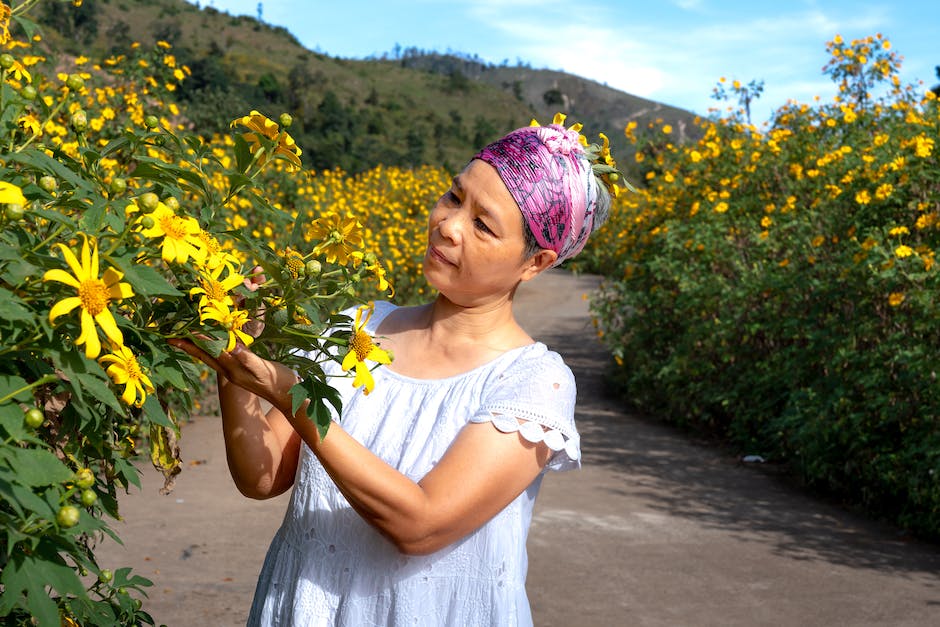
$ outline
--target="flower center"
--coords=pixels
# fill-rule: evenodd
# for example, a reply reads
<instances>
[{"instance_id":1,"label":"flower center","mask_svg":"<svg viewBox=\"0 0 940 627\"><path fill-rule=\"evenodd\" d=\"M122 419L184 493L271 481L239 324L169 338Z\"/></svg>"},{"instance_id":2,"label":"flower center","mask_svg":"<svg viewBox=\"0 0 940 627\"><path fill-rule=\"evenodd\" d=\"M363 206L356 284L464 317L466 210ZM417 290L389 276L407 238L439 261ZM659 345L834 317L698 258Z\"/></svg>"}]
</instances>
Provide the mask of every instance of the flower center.
<instances>
[{"instance_id":1,"label":"flower center","mask_svg":"<svg viewBox=\"0 0 940 627\"><path fill-rule=\"evenodd\" d=\"M293 279L297 279L303 270L305 265L302 258L298 256L293 255L286 258L286 264L290 274Z\"/></svg>"},{"instance_id":2,"label":"flower center","mask_svg":"<svg viewBox=\"0 0 940 627\"><path fill-rule=\"evenodd\" d=\"M352 337L350 343L351 347L355 352L358 361L364 361L372 350L374 345L370 336L366 333L362 331L356 331Z\"/></svg>"},{"instance_id":3,"label":"flower center","mask_svg":"<svg viewBox=\"0 0 940 627\"><path fill-rule=\"evenodd\" d=\"M166 236L172 239L181 240L186 239L187 233L185 226L186 223L184 219L178 216L166 216L160 220L160 225Z\"/></svg>"},{"instance_id":4,"label":"flower center","mask_svg":"<svg viewBox=\"0 0 940 627\"><path fill-rule=\"evenodd\" d=\"M227 295L227 293L220 282L210 279L206 279L201 282L209 300L220 301L224 301Z\"/></svg>"},{"instance_id":5,"label":"flower center","mask_svg":"<svg viewBox=\"0 0 940 627\"><path fill-rule=\"evenodd\" d=\"M133 381L136 381L141 379L143 375L142 371L135 357L131 357L125 361L125 368L128 378Z\"/></svg>"},{"instance_id":6,"label":"flower center","mask_svg":"<svg viewBox=\"0 0 940 627\"><path fill-rule=\"evenodd\" d=\"M205 245L209 255L213 256L219 253L221 249L220 245L217 239L210 234L204 232L200 232L199 237Z\"/></svg>"},{"instance_id":7,"label":"flower center","mask_svg":"<svg viewBox=\"0 0 940 627\"><path fill-rule=\"evenodd\" d=\"M108 288L102 280L98 279L86 279L80 283L78 290L78 295L81 301L82 308L87 311L90 315L95 316L104 311L107 306L109 300L108 295Z\"/></svg>"}]
</instances>

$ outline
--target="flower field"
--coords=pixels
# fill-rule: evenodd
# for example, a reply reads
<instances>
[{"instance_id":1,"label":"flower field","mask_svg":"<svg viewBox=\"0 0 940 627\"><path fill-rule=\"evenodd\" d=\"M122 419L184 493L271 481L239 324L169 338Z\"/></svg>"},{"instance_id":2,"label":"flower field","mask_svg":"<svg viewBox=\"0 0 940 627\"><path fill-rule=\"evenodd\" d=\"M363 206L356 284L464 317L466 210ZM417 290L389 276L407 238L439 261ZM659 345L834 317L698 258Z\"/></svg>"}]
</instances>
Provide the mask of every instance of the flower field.
<instances>
[{"instance_id":1,"label":"flower field","mask_svg":"<svg viewBox=\"0 0 940 627\"><path fill-rule=\"evenodd\" d=\"M617 360L613 376L629 400L652 413L728 437L738 450L788 464L804 483L927 537L940 537L940 391L937 380L940 331L936 296L940 287L936 255L940 241L940 168L937 160L940 138L940 108L933 93L899 83L896 73L901 60L881 35L849 42L837 37L827 45L832 59L823 70L839 85L839 99L829 103L788 103L778 109L772 123L759 128L748 124L743 106L701 122L702 139L691 145L673 145L669 126L625 130L638 149L637 159L646 169L644 190L626 197L582 264L609 277L602 292L592 303L600 335ZM725 93L743 105L748 89L735 82Z\"/></svg>"}]
</instances>

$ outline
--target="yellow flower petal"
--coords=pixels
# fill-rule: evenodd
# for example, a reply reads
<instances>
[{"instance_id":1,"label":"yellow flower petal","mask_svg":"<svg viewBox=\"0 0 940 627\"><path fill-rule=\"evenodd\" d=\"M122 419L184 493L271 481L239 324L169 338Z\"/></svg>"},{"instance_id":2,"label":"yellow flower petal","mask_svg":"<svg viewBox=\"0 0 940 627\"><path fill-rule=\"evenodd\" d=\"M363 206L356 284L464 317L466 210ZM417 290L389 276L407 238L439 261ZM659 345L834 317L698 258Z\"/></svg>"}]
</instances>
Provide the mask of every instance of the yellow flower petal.
<instances>
[{"instance_id":1,"label":"yellow flower petal","mask_svg":"<svg viewBox=\"0 0 940 627\"><path fill-rule=\"evenodd\" d=\"M81 313L81 332L80 336L76 341L77 345L85 344L85 354L87 358L92 359L97 358L101 351L101 347L100 340L97 333L92 316L83 309Z\"/></svg>"},{"instance_id":2,"label":"yellow flower petal","mask_svg":"<svg viewBox=\"0 0 940 627\"><path fill-rule=\"evenodd\" d=\"M77 289L80 287L80 282L72 275L61 269L53 269L47 271L43 276L43 281L57 281L68 285Z\"/></svg>"},{"instance_id":3,"label":"yellow flower petal","mask_svg":"<svg viewBox=\"0 0 940 627\"><path fill-rule=\"evenodd\" d=\"M94 319L102 329L107 337L115 344L119 345L123 345L124 339L122 333L118 327L112 313L107 308L94 317Z\"/></svg>"},{"instance_id":4,"label":"yellow flower petal","mask_svg":"<svg viewBox=\"0 0 940 627\"><path fill-rule=\"evenodd\" d=\"M69 297L62 300L57 303L50 309L49 318L50 323L60 316L70 312L81 305L81 298L77 297Z\"/></svg>"},{"instance_id":5,"label":"yellow flower petal","mask_svg":"<svg viewBox=\"0 0 940 627\"><path fill-rule=\"evenodd\" d=\"M343 361L341 366L344 371L350 370L357 362L356 354L354 350L350 350L346 355Z\"/></svg>"}]
</instances>

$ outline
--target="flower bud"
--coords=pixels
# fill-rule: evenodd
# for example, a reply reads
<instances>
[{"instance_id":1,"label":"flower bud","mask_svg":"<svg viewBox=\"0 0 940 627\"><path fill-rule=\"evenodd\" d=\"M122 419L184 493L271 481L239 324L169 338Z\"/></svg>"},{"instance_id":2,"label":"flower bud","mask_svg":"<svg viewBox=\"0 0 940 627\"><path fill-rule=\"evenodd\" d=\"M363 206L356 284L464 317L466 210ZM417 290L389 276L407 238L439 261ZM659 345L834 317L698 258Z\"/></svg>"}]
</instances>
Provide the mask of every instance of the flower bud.
<instances>
[{"instance_id":1,"label":"flower bud","mask_svg":"<svg viewBox=\"0 0 940 627\"><path fill-rule=\"evenodd\" d=\"M72 115L70 119L70 123L73 129L77 132L82 132L87 129L88 122L86 113L82 110L77 110Z\"/></svg>"},{"instance_id":2,"label":"flower bud","mask_svg":"<svg viewBox=\"0 0 940 627\"><path fill-rule=\"evenodd\" d=\"M293 121L293 119L291 115L287 113L282 113L279 117L279 122L280 126L286 129L290 127Z\"/></svg>"},{"instance_id":3,"label":"flower bud","mask_svg":"<svg viewBox=\"0 0 940 627\"><path fill-rule=\"evenodd\" d=\"M33 85L27 84L20 91L20 96L24 99L28 101L32 101L36 98L38 94L37 89Z\"/></svg>"},{"instance_id":4,"label":"flower bud","mask_svg":"<svg viewBox=\"0 0 940 627\"><path fill-rule=\"evenodd\" d=\"M154 192L146 192L138 197L137 203L148 212L150 212L156 209L159 203L159 198Z\"/></svg>"},{"instance_id":5,"label":"flower bud","mask_svg":"<svg viewBox=\"0 0 940 627\"><path fill-rule=\"evenodd\" d=\"M57 190L58 184L56 178L50 175L45 175L40 178L38 182L39 187L44 191L48 193L52 193Z\"/></svg>"},{"instance_id":6,"label":"flower bud","mask_svg":"<svg viewBox=\"0 0 940 627\"><path fill-rule=\"evenodd\" d=\"M307 275L311 277L315 277L319 275L322 270L322 266L319 260L313 259L307 262L305 266Z\"/></svg>"},{"instance_id":7,"label":"flower bud","mask_svg":"<svg viewBox=\"0 0 940 627\"><path fill-rule=\"evenodd\" d=\"M178 210L180 206L179 201L175 197L171 196L164 199L164 204L170 209L174 211Z\"/></svg>"},{"instance_id":8,"label":"flower bud","mask_svg":"<svg viewBox=\"0 0 940 627\"><path fill-rule=\"evenodd\" d=\"M5 69L9 69L14 65L15 59L10 53L4 53L0 55L0 68Z\"/></svg>"},{"instance_id":9,"label":"flower bud","mask_svg":"<svg viewBox=\"0 0 940 627\"><path fill-rule=\"evenodd\" d=\"M5 205L4 210L4 214L7 219L16 221L22 219L25 213L25 209L23 205L19 203L10 203Z\"/></svg>"},{"instance_id":10,"label":"flower bud","mask_svg":"<svg viewBox=\"0 0 940 627\"><path fill-rule=\"evenodd\" d=\"M72 73L68 76L65 84L68 89L72 91L80 91L85 86L84 79L80 75Z\"/></svg>"},{"instance_id":11,"label":"flower bud","mask_svg":"<svg viewBox=\"0 0 940 627\"><path fill-rule=\"evenodd\" d=\"M116 177L111 180L109 187L111 194L117 195L123 193L126 189L127 185L125 179Z\"/></svg>"},{"instance_id":12,"label":"flower bud","mask_svg":"<svg viewBox=\"0 0 940 627\"><path fill-rule=\"evenodd\" d=\"M155 222L153 218L148 215L144 215L146 216L141 217L139 221L140 224L143 228L148 229L153 228Z\"/></svg>"},{"instance_id":13,"label":"flower bud","mask_svg":"<svg viewBox=\"0 0 940 627\"><path fill-rule=\"evenodd\" d=\"M159 120L156 115L147 115L144 119L144 125L149 129L156 129L159 125Z\"/></svg>"}]
</instances>

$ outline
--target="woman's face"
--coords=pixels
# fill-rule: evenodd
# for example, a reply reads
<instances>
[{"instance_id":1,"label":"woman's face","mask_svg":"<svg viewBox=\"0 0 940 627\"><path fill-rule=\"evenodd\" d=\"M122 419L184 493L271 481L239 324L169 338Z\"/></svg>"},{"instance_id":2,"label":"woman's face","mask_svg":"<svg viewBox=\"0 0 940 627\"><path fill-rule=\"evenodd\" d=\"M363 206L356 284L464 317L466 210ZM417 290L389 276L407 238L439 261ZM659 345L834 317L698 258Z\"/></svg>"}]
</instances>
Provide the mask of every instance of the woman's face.
<instances>
[{"instance_id":1,"label":"woman's face","mask_svg":"<svg viewBox=\"0 0 940 627\"><path fill-rule=\"evenodd\" d=\"M493 167L481 160L473 160L453 181L451 189L443 195L430 212L428 246L424 260L424 272L430 284L451 300L466 307L508 295L521 280L528 280L542 269L534 267L533 259L523 259L524 243L522 216L512 196Z\"/></svg>"}]
</instances>

